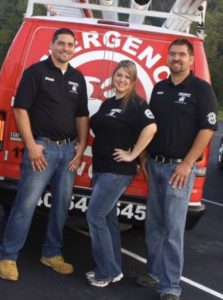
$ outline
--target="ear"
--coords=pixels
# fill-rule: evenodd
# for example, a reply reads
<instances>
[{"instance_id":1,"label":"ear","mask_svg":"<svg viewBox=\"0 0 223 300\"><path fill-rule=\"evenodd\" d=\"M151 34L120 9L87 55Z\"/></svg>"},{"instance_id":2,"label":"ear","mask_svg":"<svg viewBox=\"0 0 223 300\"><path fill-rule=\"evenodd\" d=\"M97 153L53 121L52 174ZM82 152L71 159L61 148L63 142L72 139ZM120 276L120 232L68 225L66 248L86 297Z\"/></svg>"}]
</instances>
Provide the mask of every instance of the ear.
<instances>
[{"instance_id":1,"label":"ear","mask_svg":"<svg viewBox=\"0 0 223 300\"><path fill-rule=\"evenodd\" d=\"M190 58L190 66L193 66L194 64L194 55L191 55Z\"/></svg>"},{"instance_id":2,"label":"ear","mask_svg":"<svg viewBox=\"0 0 223 300\"><path fill-rule=\"evenodd\" d=\"M50 50L52 50L53 44L52 40L49 47Z\"/></svg>"}]
</instances>

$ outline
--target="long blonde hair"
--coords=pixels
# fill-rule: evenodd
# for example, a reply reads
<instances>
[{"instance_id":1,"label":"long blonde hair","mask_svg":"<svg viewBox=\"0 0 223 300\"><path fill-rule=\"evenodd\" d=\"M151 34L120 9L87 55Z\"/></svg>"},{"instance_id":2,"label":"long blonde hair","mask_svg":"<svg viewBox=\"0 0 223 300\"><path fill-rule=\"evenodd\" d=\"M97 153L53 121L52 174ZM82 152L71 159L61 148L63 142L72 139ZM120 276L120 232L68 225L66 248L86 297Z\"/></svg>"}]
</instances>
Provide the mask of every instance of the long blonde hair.
<instances>
[{"instance_id":1,"label":"long blonde hair","mask_svg":"<svg viewBox=\"0 0 223 300\"><path fill-rule=\"evenodd\" d=\"M135 94L136 96L136 87L137 75L137 71L136 66L134 62L130 60L123 60L121 61L120 61L114 70L112 74L112 86L114 89L113 80L113 79L117 71L121 68L122 68L129 74L131 83L131 86L129 90L123 98L122 100L123 106L125 109L129 101L130 100L132 99Z\"/></svg>"}]
</instances>

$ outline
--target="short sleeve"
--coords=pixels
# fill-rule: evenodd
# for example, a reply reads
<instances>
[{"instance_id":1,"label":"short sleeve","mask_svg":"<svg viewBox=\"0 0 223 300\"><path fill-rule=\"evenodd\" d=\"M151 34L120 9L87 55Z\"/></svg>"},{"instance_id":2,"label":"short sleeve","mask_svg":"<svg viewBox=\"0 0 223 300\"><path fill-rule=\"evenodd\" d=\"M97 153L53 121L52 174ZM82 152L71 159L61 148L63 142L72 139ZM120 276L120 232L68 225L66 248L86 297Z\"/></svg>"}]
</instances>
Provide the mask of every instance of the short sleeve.
<instances>
[{"instance_id":1,"label":"short sleeve","mask_svg":"<svg viewBox=\"0 0 223 300\"><path fill-rule=\"evenodd\" d=\"M18 87L14 102L14 107L17 108L23 108L29 110L37 94L39 86L39 81L40 81L37 70L35 70L35 68L31 66L31 67L25 70L23 74L20 82Z\"/></svg>"},{"instance_id":2,"label":"short sleeve","mask_svg":"<svg viewBox=\"0 0 223 300\"><path fill-rule=\"evenodd\" d=\"M86 82L82 74L79 75L81 76L80 83L80 99L77 110L77 117L82 117L87 116L89 115L88 106L88 98L87 93Z\"/></svg>"},{"instance_id":3,"label":"short sleeve","mask_svg":"<svg viewBox=\"0 0 223 300\"><path fill-rule=\"evenodd\" d=\"M217 128L217 100L214 91L210 85L206 82L203 82L203 86L200 89L200 91L197 104L197 110L199 126L200 129L209 129L216 130Z\"/></svg>"},{"instance_id":4,"label":"short sleeve","mask_svg":"<svg viewBox=\"0 0 223 300\"><path fill-rule=\"evenodd\" d=\"M154 115L149 107L149 106L146 101L142 100L138 100L140 101L137 101L137 109L134 109L132 115L132 121L133 119L135 129L139 132L145 127L156 122Z\"/></svg>"}]
</instances>

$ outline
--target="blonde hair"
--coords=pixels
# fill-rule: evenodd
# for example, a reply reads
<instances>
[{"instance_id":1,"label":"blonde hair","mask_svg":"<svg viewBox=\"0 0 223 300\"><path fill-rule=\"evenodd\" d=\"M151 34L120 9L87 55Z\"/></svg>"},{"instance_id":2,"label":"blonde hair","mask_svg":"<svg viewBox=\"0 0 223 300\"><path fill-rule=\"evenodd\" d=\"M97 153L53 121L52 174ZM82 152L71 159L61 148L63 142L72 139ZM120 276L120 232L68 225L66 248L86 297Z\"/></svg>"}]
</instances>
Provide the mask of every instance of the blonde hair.
<instances>
[{"instance_id":1,"label":"blonde hair","mask_svg":"<svg viewBox=\"0 0 223 300\"><path fill-rule=\"evenodd\" d=\"M122 100L123 104L123 105L125 108L128 102L136 93L136 87L137 75L137 71L136 66L134 62L130 60L124 60L120 61L114 70L112 74L112 85L114 89L113 80L113 79L117 71L121 68L123 68L128 74L130 78L131 84L129 91L126 94Z\"/></svg>"}]
</instances>

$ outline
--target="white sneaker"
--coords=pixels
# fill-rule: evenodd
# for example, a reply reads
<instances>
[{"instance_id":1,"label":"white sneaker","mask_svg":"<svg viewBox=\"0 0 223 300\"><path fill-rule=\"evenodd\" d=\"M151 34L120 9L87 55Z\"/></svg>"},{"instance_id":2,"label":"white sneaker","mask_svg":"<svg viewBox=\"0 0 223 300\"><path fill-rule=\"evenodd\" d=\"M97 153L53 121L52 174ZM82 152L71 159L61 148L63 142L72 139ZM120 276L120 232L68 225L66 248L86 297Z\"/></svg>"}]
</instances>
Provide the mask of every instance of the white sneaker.
<instances>
[{"instance_id":1,"label":"white sneaker","mask_svg":"<svg viewBox=\"0 0 223 300\"><path fill-rule=\"evenodd\" d=\"M89 271L85 273L85 275L87 279L94 278L95 276L95 272L93 271Z\"/></svg>"},{"instance_id":2,"label":"white sneaker","mask_svg":"<svg viewBox=\"0 0 223 300\"><path fill-rule=\"evenodd\" d=\"M96 277L93 277L88 279L90 284L90 285L98 287L105 287L112 281L108 280L98 280L94 278Z\"/></svg>"},{"instance_id":3,"label":"white sneaker","mask_svg":"<svg viewBox=\"0 0 223 300\"><path fill-rule=\"evenodd\" d=\"M118 282L124 277L123 273L121 273L110 281L113 283Z\"/></svg>"},{"instance_id":4,"label":"white sneaker","mask_svg":"<svg viewBox=\"0 0 223 300\"><path fill-rule=\"evenodd\" d=\"M124 277L123 273L120 273L119 275L110 280L98 280L94 277L90 277L88 278L90 285L98 287L105 287L109 285L109 283L114 283L118 282ZM88 273L90 273L89 271Z\"/></svg>"}]
</instances>

